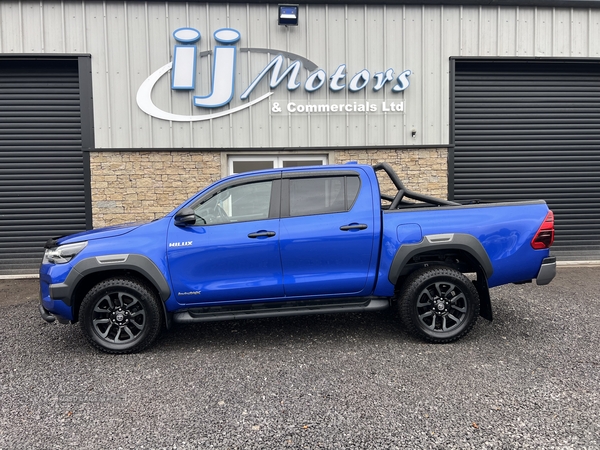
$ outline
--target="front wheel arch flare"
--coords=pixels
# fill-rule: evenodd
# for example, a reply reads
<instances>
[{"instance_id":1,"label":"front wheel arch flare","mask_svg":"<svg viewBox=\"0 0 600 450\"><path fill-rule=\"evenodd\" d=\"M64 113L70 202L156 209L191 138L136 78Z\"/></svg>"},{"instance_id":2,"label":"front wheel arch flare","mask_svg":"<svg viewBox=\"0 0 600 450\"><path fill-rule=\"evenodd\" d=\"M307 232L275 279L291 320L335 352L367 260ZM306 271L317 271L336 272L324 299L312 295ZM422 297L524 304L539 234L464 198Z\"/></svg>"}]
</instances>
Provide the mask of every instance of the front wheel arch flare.
<instances>
[{"instance_id":1,"label":"front wheel arch flare","mask_svg":"<svg viewBox=\"0 0 600 450\"><path fill-rule=\"evenodd\" d=\"M135 254L128 254L124 255L113 255L124 260L122 262L112 263L101 263L96 256L84 259L78 262L69 273L65 282L50 286L51 294L52 298L61 300L67 305L72 307L75 293L79 291L79 284L90 277L94 277L106 278L115 273L138 273L140 278L147 280L156 290L163 302L167 300L171 295L171 290L166 278L156 264L149 258L143 255ZM104 258L110 257L112 255L105 255Z\"/></svg>"},{"instance_id":2,"label":"front wheel arch flare","mask_svg":"<svg viewBox=\"0 0 600 450\"><path fill-rule=\"evenodd\" d=\"M77 323L79 320L81 303L89 291L97 284L105 280L116 277L123 277L134 278L140 282L145 284L148 288L153 290L156 295L162 298L161 294L155 284L143 274L133 269L114 269L108 270L99 270L87 273L82 279L77 282L71 297L73 313L73 318L72 323ZM171 320L166 308L165 302L161 301L161 308L166 321L166 326L169 330L171 326Z\"/></svg>"},{"instance_id":3,"label":"front wheel arch flare","mask_svg":"<svg viewBox=\"0 0 600 450\"><path fill-rule=\"evenodd\" d=\"M128 254L126 260L120 263L104 264L100 263L96 258L89 258L81 261L73 268L83 276L96 272L109 271L129 271L138 272L153 285L163 301L165 301L170 297L171 293L169 285L164 275L154 262L146 256L137 254Z\"/></svg>"}]
</instances>

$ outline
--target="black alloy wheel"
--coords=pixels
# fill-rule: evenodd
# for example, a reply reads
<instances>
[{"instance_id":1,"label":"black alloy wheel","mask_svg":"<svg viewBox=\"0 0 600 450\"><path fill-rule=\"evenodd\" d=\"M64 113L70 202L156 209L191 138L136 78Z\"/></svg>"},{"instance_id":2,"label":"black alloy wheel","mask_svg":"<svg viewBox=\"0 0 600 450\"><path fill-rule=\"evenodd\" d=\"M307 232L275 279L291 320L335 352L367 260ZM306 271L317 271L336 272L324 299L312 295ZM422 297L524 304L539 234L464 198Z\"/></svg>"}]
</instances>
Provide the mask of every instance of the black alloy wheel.
<instances>
[{"instance_id":1,"label":"black alloy wheel","mask_svg":"<svg viewBox=\"0 0 600 450\"><path fill-rule=\"evenodd\" d=\"M480 308L480 302L478 294L473 282L460 272L454 269L443 266L430 266L416 271L407 278L398 297L398 305L402 322L407 329L414 335L427 341L435 343L443 343L455 341L469 332L477 321Z\"/></svg>"},{"instance_id":2,"label":"black alloy wheel","mask_svg":"<svg viewBox=\"0 0 600 450\"><path fill-rule=\"evenodd\" d=\"M105 352L118 354L139 352L151 345L161 331L162 325L162 316L158 296L142 282L134 278L124 277L117 277L101 281L89 291L82 302L80 310L80 326L88 341L96 348Z\"/></svg>"}]
</instances>

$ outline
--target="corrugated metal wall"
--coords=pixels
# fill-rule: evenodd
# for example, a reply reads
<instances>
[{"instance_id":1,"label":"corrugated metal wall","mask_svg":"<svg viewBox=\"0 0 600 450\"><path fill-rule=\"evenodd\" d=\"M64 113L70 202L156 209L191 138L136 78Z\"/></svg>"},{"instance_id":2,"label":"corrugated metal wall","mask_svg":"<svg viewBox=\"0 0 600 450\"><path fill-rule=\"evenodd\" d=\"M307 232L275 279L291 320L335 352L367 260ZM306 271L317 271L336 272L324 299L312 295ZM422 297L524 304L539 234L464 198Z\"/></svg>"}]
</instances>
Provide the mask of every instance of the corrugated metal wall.
<instances>
[{"instance_id":1,"label":"corrugated metal wall","mask_svg":"<svg viewBox=\"0 0 600 450\"><path fill-rule=\"evenodd\" d=\"M82 148L82 133L81 102L78 60L12 60L0 59L0 275L37 273L42 256L44 243L49 238L85 230L87 225L84 159Z\"/></svg>"},{"instance_id":2,"label":"corrugated metal wall","mask_svg":"<svg viewBox=\"0 0 600 450\"><path fill-rule=\"evenodd\" d=\"M178 3L170 2L2 1L0 5L0 53L92 53L96 148L250 147L315 147L357 145L436 145L449 143L449 57L454 56L523 56L600 57L600 9L562 9L523 7L387 6L361 6L301 5L299 27L284 28L276 25L276 5ZM306 57L332 74L339 64L347 63L349 76L365 68L373 73L392 67L397 72L412 69L411 84L402 95L406 113L370 115L291 116L270 114L269 102L263 102L244 112L203 123L174 123L150 118L137 107L135 95L142 81L157 69L172 60L174 29L191 25L202 32L199 51L209 51L213 46L212 33L222 27L233 27L241 32L240 48L258 47L289 51ZM171 90L165 76L155 88L154 100L165 109L192 111L190 96ZM268 63L272 54L241 54L236 92L238 96L254 75ZM369 99L396 98L385 89L376 94L370 90L335 95L323 89L312 95L313 100L323 97L352 101ZM209 58L201 58L199 91L205 95L208 91ZM281 86L275 89L274 101L304 97L300 90L290 94ZM268 90L264 79L257 94ZM238 98L231 106L241 104Z\"/></svg>"},{"instance_id":3,"label":"corrugated metal wall","mask_svg":"<svg viewBox=\"0 0 600 450\"><path fill-rule=\"evenodd\" d=\"M568 260L599 259L600 249L600 61L588 61L530 60L526 62L490 60L457 60L455 79L455 142L453 166L454 174L450 192L451 197L460 200L477 198L486 201L504 201L544 199L555 213L556 237L553 254Z\"/></svg>"}]
</instances>

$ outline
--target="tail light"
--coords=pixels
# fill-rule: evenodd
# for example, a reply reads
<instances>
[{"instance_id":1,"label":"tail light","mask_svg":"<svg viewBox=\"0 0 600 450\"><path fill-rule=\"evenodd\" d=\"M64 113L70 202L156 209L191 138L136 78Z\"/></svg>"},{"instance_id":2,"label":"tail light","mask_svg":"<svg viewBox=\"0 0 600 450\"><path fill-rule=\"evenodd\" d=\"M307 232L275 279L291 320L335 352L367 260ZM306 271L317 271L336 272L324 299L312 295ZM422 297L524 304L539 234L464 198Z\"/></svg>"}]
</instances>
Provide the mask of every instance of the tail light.
<instances>
[{"instance_id":1,"label":"tail light","mask_svg":"<svg viewBox=\"0 0 600 450\"><path fill-rule=\"evenodd\" d=\"M554 240L554 215L552 211L549 211L546 217L538 230L536 234L531 242L531 246L535 249L540 250L550 248Z\"/></svg>"}]
</instances>

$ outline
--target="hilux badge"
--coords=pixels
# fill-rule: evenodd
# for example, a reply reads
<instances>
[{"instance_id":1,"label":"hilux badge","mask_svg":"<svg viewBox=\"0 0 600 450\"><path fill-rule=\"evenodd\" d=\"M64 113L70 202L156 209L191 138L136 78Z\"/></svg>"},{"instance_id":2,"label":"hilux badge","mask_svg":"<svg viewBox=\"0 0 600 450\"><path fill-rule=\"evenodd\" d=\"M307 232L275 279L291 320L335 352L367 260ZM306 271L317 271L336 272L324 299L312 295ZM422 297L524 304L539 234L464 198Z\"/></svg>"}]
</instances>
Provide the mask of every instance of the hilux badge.
<instances>
[{"instance_id":1,"label":"hilux badge","mask_svg":"<svg viewBox=\"0 0 600 450\"><path fill-rule=\"evenodd\" d=\"M184 247L191 246L193 243L193 241L185 241L181 242L177 242L169 243L169 247Z\"/></svg>"}]
</instances>

